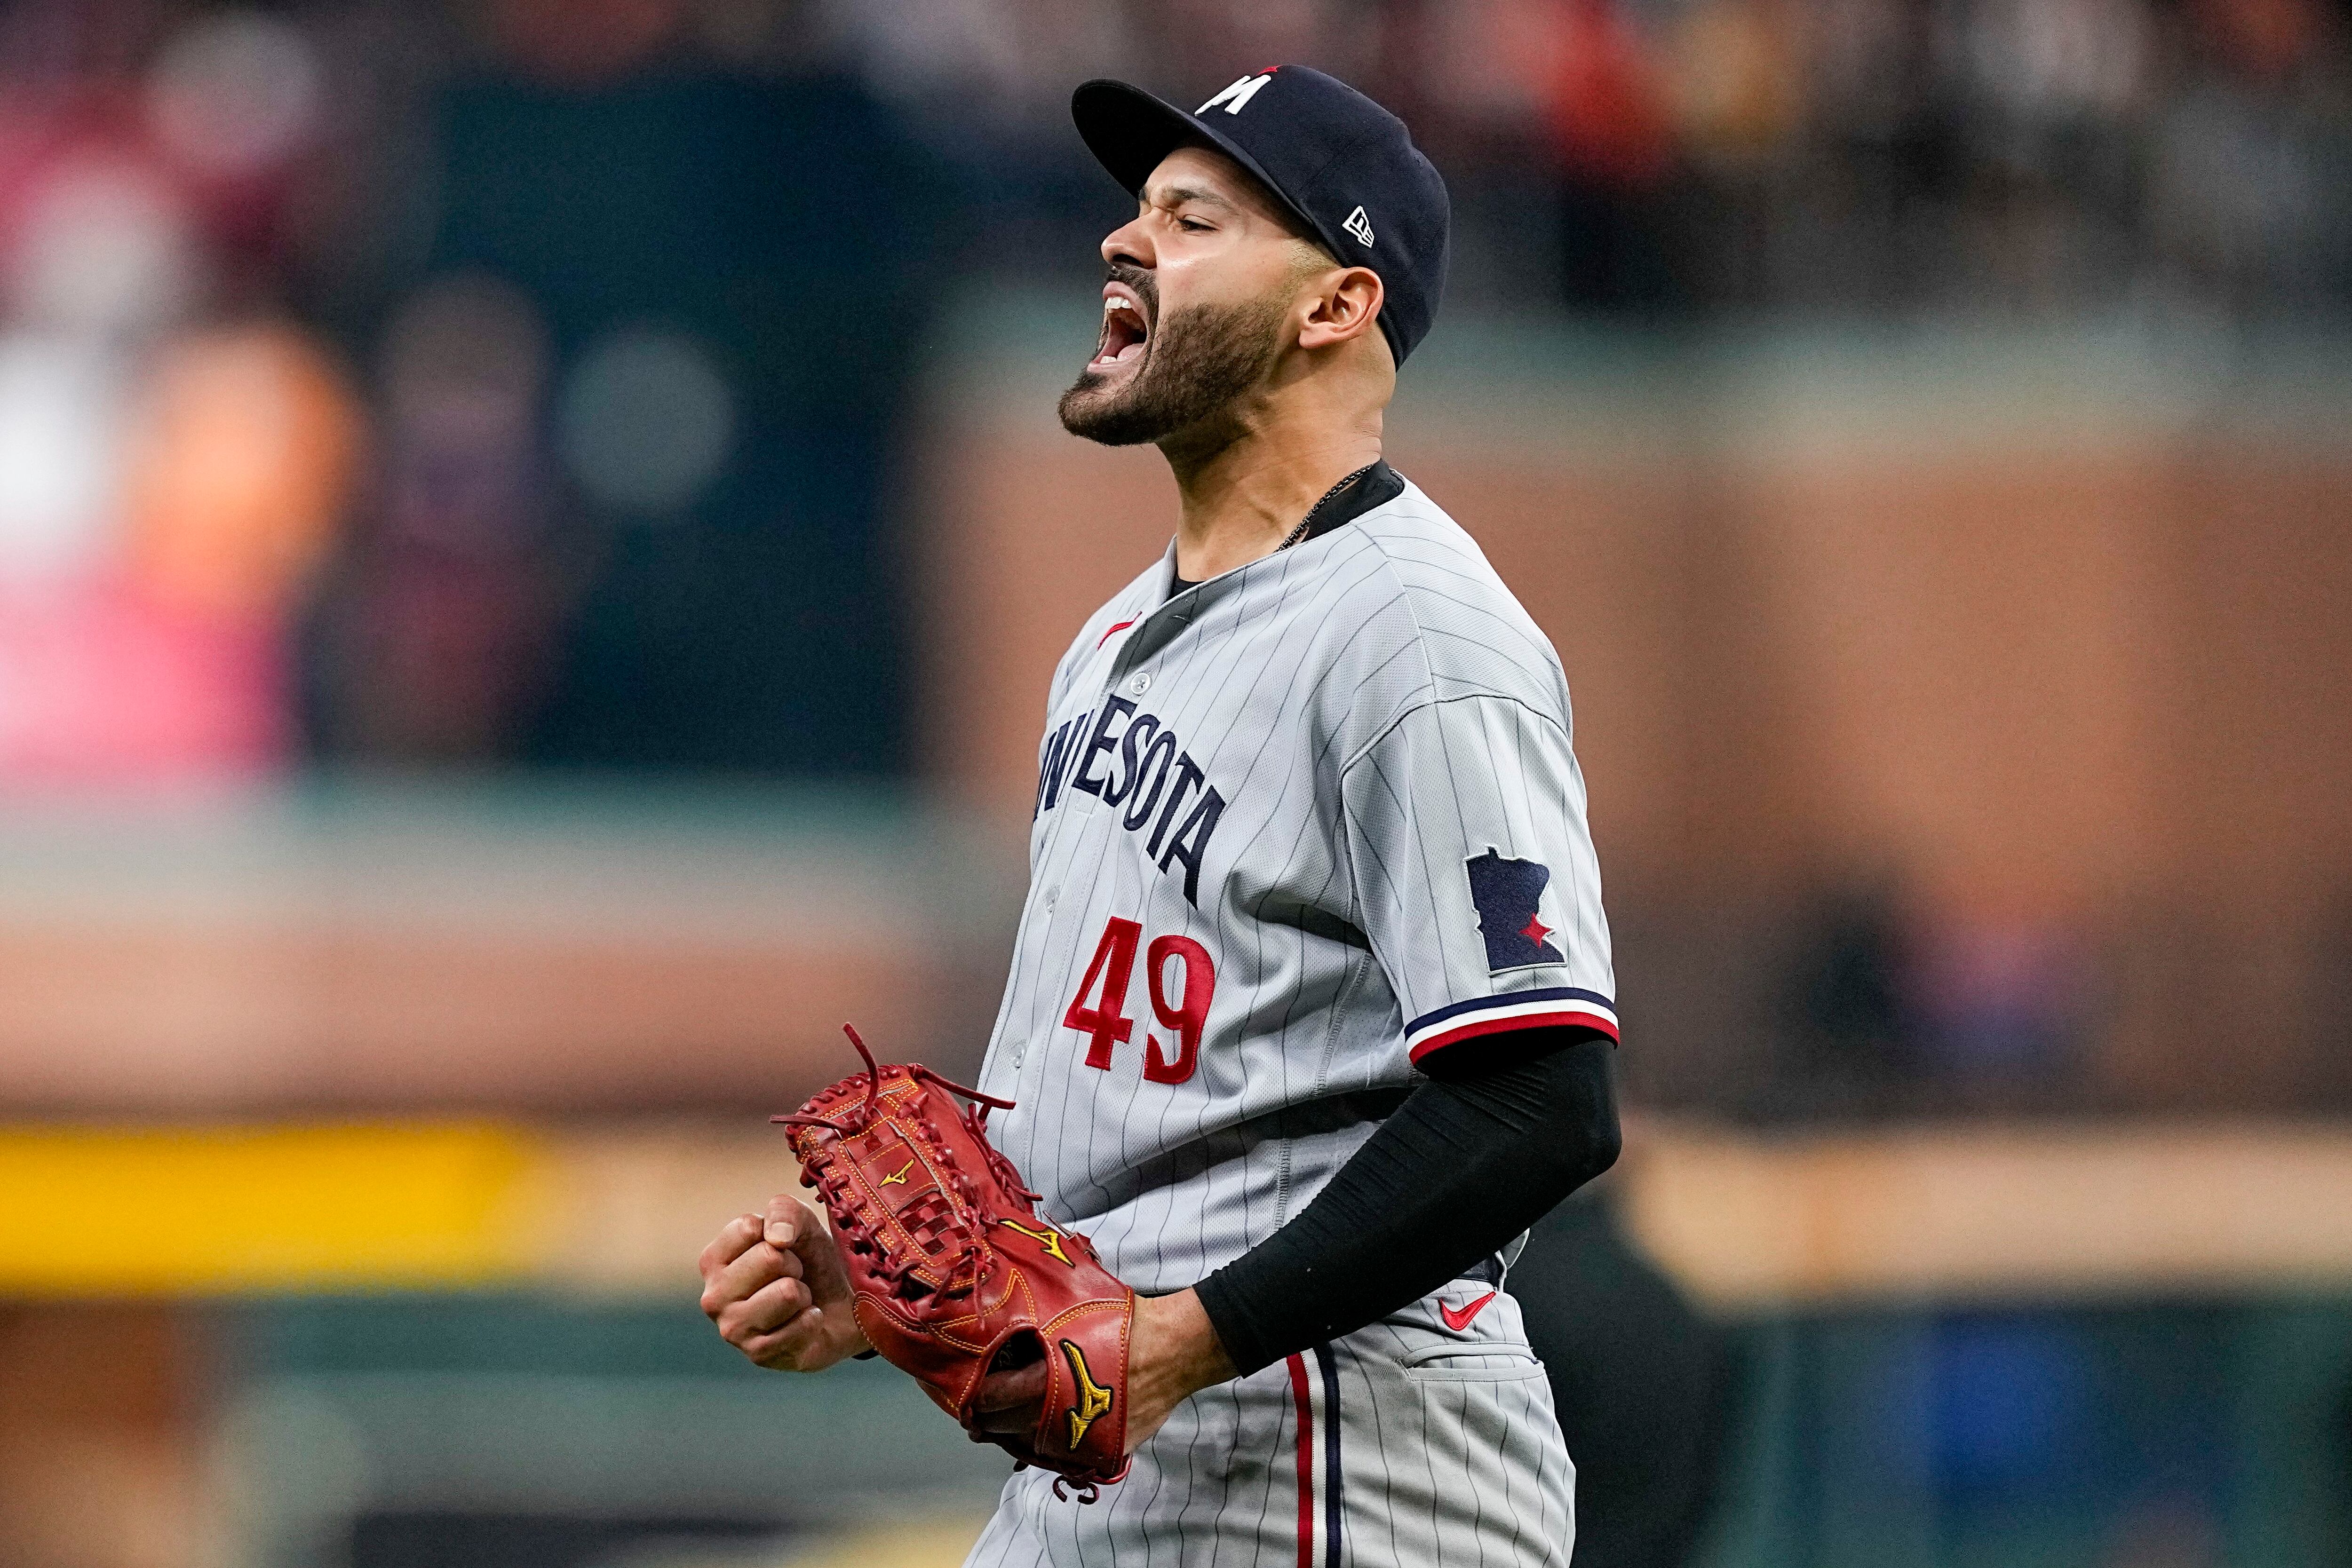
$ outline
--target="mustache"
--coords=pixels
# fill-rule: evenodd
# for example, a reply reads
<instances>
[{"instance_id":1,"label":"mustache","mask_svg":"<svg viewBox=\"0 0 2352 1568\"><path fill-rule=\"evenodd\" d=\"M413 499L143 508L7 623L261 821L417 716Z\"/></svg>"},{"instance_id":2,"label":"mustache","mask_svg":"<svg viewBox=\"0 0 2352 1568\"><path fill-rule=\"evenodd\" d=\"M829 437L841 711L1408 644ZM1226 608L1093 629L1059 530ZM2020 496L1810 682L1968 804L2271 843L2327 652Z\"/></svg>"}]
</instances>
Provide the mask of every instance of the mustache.
<instances>
[{"instance_id":1,"label":"mustache","mask_svg":"<svg viewBox=\"0 0 2352 1568\"><path fill-rule=\"evenodd\" d=\"M1133 290L1142 301L1151 321L1158 322L1159 311L1155 276L1150 270L1130 263L1115 261L1105 264L1105 281L1119 283Z\"/></svg>"}]
</instances>

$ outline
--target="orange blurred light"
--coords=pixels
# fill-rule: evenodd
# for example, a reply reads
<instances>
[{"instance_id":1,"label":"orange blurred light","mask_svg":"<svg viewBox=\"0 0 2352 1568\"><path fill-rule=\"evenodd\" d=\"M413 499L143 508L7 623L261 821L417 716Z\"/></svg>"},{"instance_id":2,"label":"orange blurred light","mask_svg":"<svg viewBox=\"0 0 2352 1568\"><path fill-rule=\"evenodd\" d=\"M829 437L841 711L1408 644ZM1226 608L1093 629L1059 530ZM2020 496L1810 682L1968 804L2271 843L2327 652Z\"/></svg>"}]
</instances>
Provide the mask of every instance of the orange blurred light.
<instances>
[{"instance_id":1,"label":"orange blurred light","mask_svg":"<svg viewBox=\"0 0 2352 1568\"><path fill-rule=\"evenodd\" d=\"M322 555L348 502L363 437L362 413L346 380L315 343L290 328L265 324L211 331L181 340L164 350L153 376L144 426L132 464L128 509L131 572L138 582L167 601L244 620L275 612Z\"/></svg>"}]
</instances>

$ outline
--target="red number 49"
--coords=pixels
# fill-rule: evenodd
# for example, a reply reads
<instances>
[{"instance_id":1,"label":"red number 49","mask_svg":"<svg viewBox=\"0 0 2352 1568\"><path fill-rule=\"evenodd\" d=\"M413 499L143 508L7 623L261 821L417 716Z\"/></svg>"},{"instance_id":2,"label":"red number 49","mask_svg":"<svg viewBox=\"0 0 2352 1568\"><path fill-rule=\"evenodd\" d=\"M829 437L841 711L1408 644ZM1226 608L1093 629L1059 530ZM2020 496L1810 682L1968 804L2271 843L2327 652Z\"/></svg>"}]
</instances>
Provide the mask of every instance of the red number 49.
<instances>
[{"instance_id":1,"label":"red number 49","mask_svg":"<svg viewBox=\"0 0 2352 1568\"><path fill-rule=\"evenodd\" d=\"M1176 1033L1174 1057L1166 1055L1160 1039L1146 1031L1143 1075L1150 1082L1172 1084L1188 1081L1196 1071L1200 1043L1215 984L1210 955L1200 943L1183 936L1165 935L1152 939L1146 955L1147 987L1153 1013L1160 1026ZM1111 1064L1114 1044L1130 1041L1134 1020L1124 1011L1141 931L1139 922L1115 916L1108 921L1064 1023L1089 1036L1086 1065L1107 1071ZM1181 998L1171 1002L1165 991L1168 959L1181 959Z\"/></svg>"}]
</instances>

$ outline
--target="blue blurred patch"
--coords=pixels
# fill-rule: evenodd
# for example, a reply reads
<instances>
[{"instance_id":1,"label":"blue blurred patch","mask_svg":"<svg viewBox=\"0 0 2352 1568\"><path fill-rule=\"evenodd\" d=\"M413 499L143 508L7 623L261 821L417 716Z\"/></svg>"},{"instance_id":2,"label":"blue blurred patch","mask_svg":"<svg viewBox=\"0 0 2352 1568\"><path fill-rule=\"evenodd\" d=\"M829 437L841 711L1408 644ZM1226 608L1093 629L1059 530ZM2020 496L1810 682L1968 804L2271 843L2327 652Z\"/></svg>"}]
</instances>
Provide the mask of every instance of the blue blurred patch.
<instances>
[{"instance_id":1,"label":"blue blurred patch","mask_svg":"<svg viewBox=\"0 0 2352 1568\"><path fill-rule=\"evenodd\" d=\"M2091 1463L2094 1434L2091 1354L2071 1325L2040 1317L1989 1315L1945 1320L1933 1334L1928 1379L1933 1463L1937 1478L1946 1489L1965 1491L2044 1491L2080 1478Z\"/></svg>"}]
</instances>

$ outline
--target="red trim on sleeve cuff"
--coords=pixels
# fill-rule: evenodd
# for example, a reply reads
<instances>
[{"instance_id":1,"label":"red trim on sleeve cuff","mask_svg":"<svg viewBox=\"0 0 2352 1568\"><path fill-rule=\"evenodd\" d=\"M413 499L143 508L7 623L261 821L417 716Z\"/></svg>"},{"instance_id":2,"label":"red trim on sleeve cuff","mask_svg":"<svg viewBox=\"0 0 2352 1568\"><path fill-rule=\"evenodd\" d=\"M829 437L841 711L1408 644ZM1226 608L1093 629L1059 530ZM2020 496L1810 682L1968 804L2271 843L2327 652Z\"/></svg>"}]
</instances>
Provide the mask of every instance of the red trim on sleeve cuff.
<instances>
[{"instance_id":1,"label":"red trim on sleeve cuff","mask_svg":"<svg viewBox=\"0 0 2352 1568\"><path fill-rule=\"evenodd\" d=\"M1475 1019L1423 1040L1410 1050L1410 1061L1417 1065L1428 1053L1474 1037L1539 1028L1584 1027L1594 1029L1614 1041L1620 1038L1617 1022L1591 1011L1565 1009L1559 1011Z\"/></svg>"}]
</instances>

